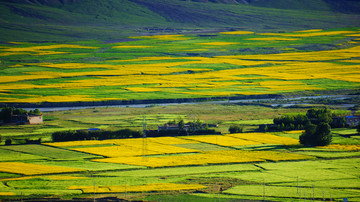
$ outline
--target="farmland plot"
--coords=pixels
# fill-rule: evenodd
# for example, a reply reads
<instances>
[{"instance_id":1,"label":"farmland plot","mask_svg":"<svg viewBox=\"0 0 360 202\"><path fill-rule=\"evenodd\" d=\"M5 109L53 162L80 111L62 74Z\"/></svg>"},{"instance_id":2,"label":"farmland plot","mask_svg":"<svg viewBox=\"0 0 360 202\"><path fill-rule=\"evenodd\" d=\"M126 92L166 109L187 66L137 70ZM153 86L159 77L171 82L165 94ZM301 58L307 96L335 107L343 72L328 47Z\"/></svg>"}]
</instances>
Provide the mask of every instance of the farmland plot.
<instances>
[{"instance_id":1,"label":"farmland plot","mask_svg":"<svg viewBox=\"0 0 360 202\"><path fill-rule=\"evenodd\" d=\"M359 46L354 39L359 33L358 29L341 30L312 30L304 32L280 33L253 33L242 30L233 32L214 33L214 37L209 39L193 35L161 35L132 37L138 40L109 44L104 44L93 42L86 45L68 44L43 44L17 43L10 45L0 45L0 56L3 68L0 72L0 102L59 102L154 99L213 97L223 97L243 95L274 94L312 90L355 89L359 87L359 64L356 59L360 52ZM315 44L333 44L335 48L327 50L302 50L301 46ZM238 50L243 48L258 50L246 55L242 53L238 55ZM272 48L274 53L267 54L261 53L261 48ZM86 58L94 58L89 62L82 62ZM35 62L31 60L35 55L39 59ZM19 62L13 61L15 56ZM337 41L343 41L340 45Z\"/></svg>"},{"instance_id":2,"label":"farmland plot","mask_svg":"<svg viewBox=\"0 0 360 202\"><path fill-rule=\"evenodd\" d=\"M152 193L164 194L169 193L176 193L191 200L200 197L205 200L213 200L215 192L217 197L225 201L233 199L263 199L263 182L265 182L265 197L269 200L286 200L313 197L321 201L323 194L325 199L345 197L356 200L359 196L357 190L359 174L356 165L357 157L348 159L346 154L355 152L344 150L340 156L333 156L342 159L319 160L310 152L323 152L330 156L334 153L332 149L313 148L309 151L289 145L293 149L288 150L284 137L266 133L250 133L245 135L254 139L241 139L240 134L218 136L218 143L211 134L206 144L206 136L167 137L111 140L74 141L61 143L46 143L53 147L37 145L6 146L13 147L12 151L18 150L24 153L31 153L35 146L43 148L43 151L39 150L37 154L44 153L49 149L48 159L53 157L53 161L35 158L13 160L13 162L2 162L1 171L5 174L0 181L8 185L0 187L3 197L22 195L53 196L57 194L65 196L81 196L85 194L116 194L121 197L129 196L144 199L152 197ZM252 141L256 139L256 145L235 145L229 143L228 138L237 139L243 141ZM279 145L283 144L281 149L264 150L260 147L273 146L272 138ZM59 151L76 152L74 150L86 152L72 158ZM219 181L212 184L203 180L213 178ZM222 184L222 179L234 185L229 186ZM258 149L247 150L249 146L253 146ZM132 148L131 152L126 152L126 148ZM92 154L111 157L99 157ZM152 146L156 152L151 153ZM301 197L298 191L301 186ZM197 190L204 193L196 193Z\"/></svg>"}]
</instances>

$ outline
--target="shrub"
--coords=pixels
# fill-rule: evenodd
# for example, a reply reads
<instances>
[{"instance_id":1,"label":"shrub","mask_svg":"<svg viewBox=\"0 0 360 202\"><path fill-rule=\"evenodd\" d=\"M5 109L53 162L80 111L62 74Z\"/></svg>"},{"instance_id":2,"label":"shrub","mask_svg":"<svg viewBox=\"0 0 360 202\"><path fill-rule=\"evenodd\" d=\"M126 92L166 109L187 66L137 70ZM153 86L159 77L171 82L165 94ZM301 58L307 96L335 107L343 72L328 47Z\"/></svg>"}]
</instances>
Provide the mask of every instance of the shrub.
<instances>
[{"instance_id":1,"label":"shrub","mask_svg":"<svg viewBox=\"0 0 360 202\"><path fill-rule=\"evenodd\" d=\"M233 126L230 126L228 130L229 130L230 133L242 133L244 129L243 126L235 125L231 125Z\"/></svg>"},{"instance_id":2,"label":"shrub","mask_svg":"<svg viewBox=\"0 0 360 202\"><path fill-rule=\"evenodd\" d=\"M9 137L7 140L6 138L5 145L11 145L12 143L12 141Z\"/></svg>"},{"instance_id":3,"label":"shrub","mask_svg":"<svg viewBox=\"0 0 360 202\"><path fill-rule=\"evenodd\" d=\"M310 124L307 125L305 131L299 138L300 143L304 145L315 146L324 146L329 145L332 141L331 128L329 124L323 122L318 125Z\"/></svg>"}]
</instances>

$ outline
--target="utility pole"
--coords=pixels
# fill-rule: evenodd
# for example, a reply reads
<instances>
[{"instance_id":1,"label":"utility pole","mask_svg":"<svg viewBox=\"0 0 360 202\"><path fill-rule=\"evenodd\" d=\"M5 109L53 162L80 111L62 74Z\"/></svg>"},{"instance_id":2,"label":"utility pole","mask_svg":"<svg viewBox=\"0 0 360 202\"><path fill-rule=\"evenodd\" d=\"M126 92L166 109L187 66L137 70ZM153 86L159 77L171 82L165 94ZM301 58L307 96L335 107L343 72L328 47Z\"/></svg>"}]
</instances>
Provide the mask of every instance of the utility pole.
<instances>
[{"instance_id":1,"label":"utility pole","mask_svg":"<svg viewBox=\"0 0 360 202\"><path fill-rule=\"evenodd\" d=\"M147 153L147 139L146 141L147 134L147 123L146 116L143 116L143 153L142 151L143 155L142 153L143 157L143 159L144 161L146 157L145 157Z\"/></svg>"},{"instance_id":2,"label":"utility pole","mask_svg":"<svg viewBox=\"0 0 360 202\"><path fill-rule=\"evenodd\" d=\"M95 202L96 201L95 194L96 191L95 180L93 180L93 187L94 191L93 196L93 201Z\"/></svg>"},{"instance_id":3,"label":"utility pole","mask_svg":"<svg viewBox=\"0 0 360 202\"><path fill-rule=\"evenodd\" d=\"M265 201L265 179L263 177L263 201Z\"/></svg>"}]
</instances>

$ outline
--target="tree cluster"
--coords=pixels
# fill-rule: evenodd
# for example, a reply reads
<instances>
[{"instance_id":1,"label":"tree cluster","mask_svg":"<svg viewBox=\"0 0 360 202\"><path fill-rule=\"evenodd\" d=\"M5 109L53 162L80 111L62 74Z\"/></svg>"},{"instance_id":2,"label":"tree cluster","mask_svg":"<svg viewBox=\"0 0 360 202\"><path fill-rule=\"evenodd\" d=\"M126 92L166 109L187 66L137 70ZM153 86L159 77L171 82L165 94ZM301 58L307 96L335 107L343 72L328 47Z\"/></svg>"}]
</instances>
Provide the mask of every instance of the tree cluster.
<instances>
[{"instance_id":1,"label":"tree cluster","mask_svg":"<svg viewBox=\"0 0 360 202\"><path fill-rule=\"evenodd\" d=\"M244 127L239 125L231 125L228 130L230 130L228 131L232 134L233 133L242 133L244 131Z\"/></svg>"},{"instance_id":2,"label":"tree cluster","mask_svg":"<svg viewBox=\"0 0 360 202\"><path fill-rule=\"evenodd\" d=\"M95 131L80 130L76 131L68 130L70 131L62 131L56 132L52 134L52 140L55 142L67 141L86 140L99 140L112 139L133 138L138 138L143 136L141 132L128 129L121 129L123 130L111 131L107 131L103 130Z\"/></svg>"},{"instance_id":3,"label":"tree cluster","mask_svg":"<svg viewBox=\"0 0 360 202\"><path fill-rule=\"evenodd\" d=\"M276 129L281 131L286 130L302 130L304 129L306 125L310 123L309 117L307 115L303 115L299 114L297 115L288 115L276 118L273 119L274 124Z\"/></svg>"},{"instance_id":4,"label":"tree cluster","mask_svg":"<svg viewBox=\"0 0 360 202\"><path fill-rule=\"evenodd\" d=\"M173 125L177 125L178 129L176 130L164 130L147 132L147 136L176 136L195 135L202 135L213 134L217 134L217 132L213 129L209 129L208 124L203 123L200 119L191 122L185 123L183 119L180 119L178 122L174 120L170 121L166 124Z\"/></svg>"},{"instance_id":5,"label":"tree cluster","mask_svg":"<svg viewBox=\"0 0 360 202\"><path fill-rule=\"evenodd\" d=\"M41 113L39 109L32 110L28 111L20 108L10 107L7 106L7 107L2 108L0 112L0 120L1 120L7 123L11 121L11 116L14 115L23 115L27 114L32 115L41 115Z\"/></svg>"},{"instance_id":6,"label":"tree cluster","mask_svg":"<svg viewBox=\"0 0 360 202\"><path fill-rule=\"evenodd\" d=\"M332 122L331 115L331 111L326 108L322 109L312 109L308 110L306 116L308 117L310 122L305 127L305 131L299 138L300 143L304 145L317 146L322 146L329 145L332 141L331 129L330 124Z\"/></svg>"}]
</instances>

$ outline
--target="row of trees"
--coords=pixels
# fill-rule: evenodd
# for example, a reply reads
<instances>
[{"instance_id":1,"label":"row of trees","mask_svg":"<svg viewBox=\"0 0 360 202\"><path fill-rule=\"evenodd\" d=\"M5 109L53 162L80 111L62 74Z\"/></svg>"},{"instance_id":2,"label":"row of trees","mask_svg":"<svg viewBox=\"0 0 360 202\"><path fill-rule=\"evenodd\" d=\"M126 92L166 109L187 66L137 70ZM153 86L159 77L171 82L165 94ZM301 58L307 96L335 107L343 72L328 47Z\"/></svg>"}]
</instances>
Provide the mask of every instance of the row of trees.
<instances>
[{"instance_id":1,"label":"row of trees","mask_svg":"<svg viewBox=\"0 0 360 202\"><path fill-rule=\"evenodd\" d=\"M176 136L195 135L199 135L216 134L217 132L213 129L209 129L209 128L208 124L204 123L199 119L187 123L182 119L178 120L180 121L170 121L166 124L173 125L177 125L177 130L160 130L155 132L153 131L147 134L147 136Z\"/></svg>"},{"instance_id":2,"label":"row of trees","mask_svg":"<svg viewBox=\"0 0 360 202\"><path fill-rule=\"evenodd\" d=\"M128 129L121 129L123 130L111 131L107 131L103 130L93 131L81 130L75 131L69 130L71 131L62 131L56 132L52 134L52 140L55 142L67 141L84 140L99 140L112 139L133 138L138 138L143 136L142 132L132 130Z\"/></svg>"},{"instance_id":3,"label":"row of trees","mask_svg":"<svg viewBox=\"0 0 360 202\"><path fill-rule=\"evenodd\" d=\"M326 108L322 109L311 109L307 111L306 115L299 114L297 115L288 115L280 117L274 118L273 120L275 127L275 129L283 131L284 130L304 130L308 124L312 123L313 124L328 123L330 126L332 123L332 115L331 111Z\"/></svg>"}]
</instances>

